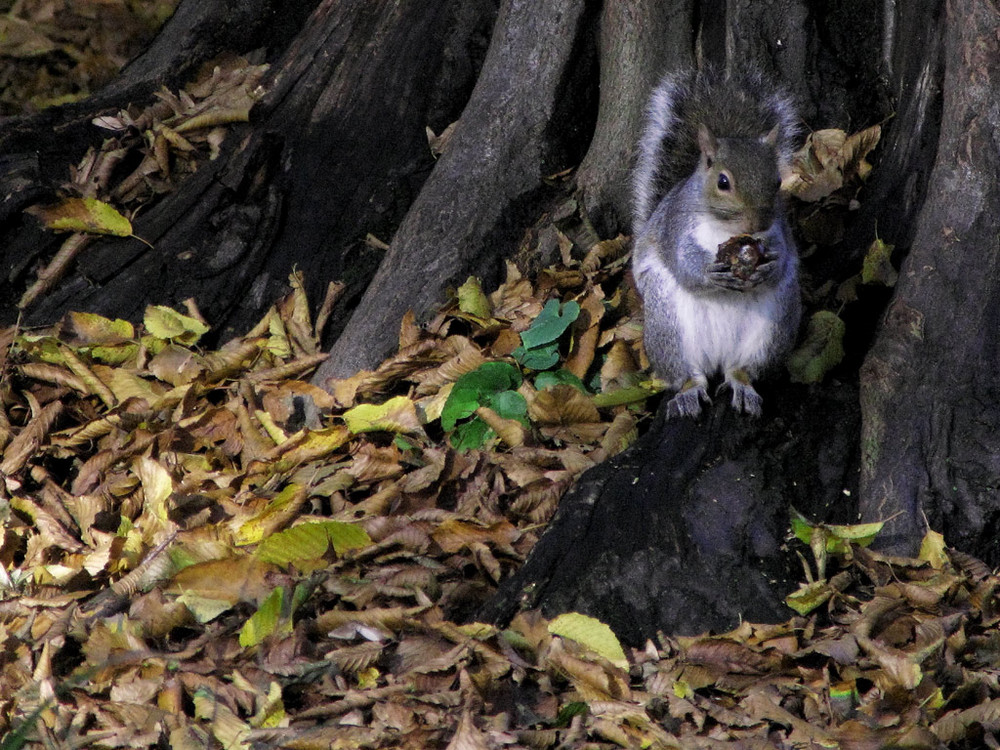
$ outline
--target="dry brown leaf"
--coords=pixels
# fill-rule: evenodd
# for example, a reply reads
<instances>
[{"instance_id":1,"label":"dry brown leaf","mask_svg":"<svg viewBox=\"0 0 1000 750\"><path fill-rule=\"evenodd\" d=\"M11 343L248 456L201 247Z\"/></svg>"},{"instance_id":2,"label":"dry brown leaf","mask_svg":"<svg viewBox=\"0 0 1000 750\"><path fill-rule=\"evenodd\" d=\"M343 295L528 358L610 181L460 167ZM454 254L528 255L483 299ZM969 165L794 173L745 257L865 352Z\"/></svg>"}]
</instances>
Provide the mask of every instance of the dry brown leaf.
<instances>
[{"instance_id":1,"label":"dry brown leaf","mask_svg":"<svg viewBox=\"0 0 1000 750\"><path fill-rule=\"evenodd\" d=\"M30 457L34 456L47 436L51 428L63 411L63 404L57 400L41 408L30 421L14 438L3 452L3 459L0 463L0 474L8 477L22 470Z\"/></svg>"},{"instance_id":2,"label":"dry brown leaf","mask_svg":"<svg viewBox=\"0 0 1000 750\"><path fill-rule=\"evenodd\" d=\"M181 385L192 382L202 374L206 369L199 355L187 348L171 344L152 357L147 366L148 370L160 380L175 386Z\"/></svg>"},{"instance_id":3,"label":"dry brown leaf","mask_svg":"<svg viewBox=\"0 0 1000 750\"><path fill-rule=\"evenodd\" d=\"M519 533L515 527L507 521L502 521L486 526L459 519L449 519L432 531L431 536L445 553L455 553L475 543L493 543L498 549L505 550L510 549L510 545L518 538Z\"/></svg>"},{"instance_id":4,"label":"dry brown leaf","mask_svg":"<svg viewBox=\"0 0 1000 750\"><path fill-rule=\"evenodd\" d=\"M605 660L595 657L600 661L593 661L574 656L566 651L561 640L557 639L549 650L546 656L547 665L555 670L571 682L574 688L585 701L621 700L630 698L631 694L626 671L612 665Z\"/></svg>"},{"instance_id":5,"label":"dry brown leaf","mask_svg":"<svg viewBox=\"0 0 1000 750\"><path fill-rule=\"evenodd\" d=\"M488 407L478 407L475 413L480 418L491 428L495 431L502 442L509 447L516 447L524 445L529 435L527 428L515 419L507 419L500 416L492 409Z\"/></svg>"},{"instance_id":6,"label":"dry brown leaf","mask_svg":"<svg viewBox=\"0 0 1000 750\"><path fill-rule=\"evenodd\" d=\"M425 462L424 466L409 472L401 479L398 485L401 491L411 493L419 492L425 490L440 479L445 468L448 455L446 450L435 448L426 448L421 453L421 460Z\"/></svg>"},{"instance_id":7,"label":"dry brown leaf","mask_svg":"<svg viewBox=\"0 0 1000 750\"><path fill-rule=\"evenodd\" d=\"M534 394L533 398L528 399L528 415L534 423L544 426L548 425L561 426L600 422L600 415L590 398L572 385L560 384Z\"/></svg>"},{"instance_id":8,"label":"dry brown leaf","mask_svg":"<svg viewBox=\"0 0 1000 750\"><path fill-rule=\"evenodd\" d=\"M278 567L247 556L238 556L198 563L186 567L175 574L168 586L168 590L178 594L192 594L203 598L223 601L234 604L240 601L254 603L261 601L271 592L281 571Z\"/></svg>"},{"instance_id":9,"label":"dry brown leaf","mask_svg":"<svg viewBox=\"0 0 1000 750\"><path fill-rule=\"evenodd\" d=\"M594 286L589 291L580 301L580 314L572 326L573 338L573 345L572 350L564 365L566 369L581 379L585 378L595 357L596 346L600 335L600 324L605 312L603 290L598 286Z\"/></svg>"}]
</instances>

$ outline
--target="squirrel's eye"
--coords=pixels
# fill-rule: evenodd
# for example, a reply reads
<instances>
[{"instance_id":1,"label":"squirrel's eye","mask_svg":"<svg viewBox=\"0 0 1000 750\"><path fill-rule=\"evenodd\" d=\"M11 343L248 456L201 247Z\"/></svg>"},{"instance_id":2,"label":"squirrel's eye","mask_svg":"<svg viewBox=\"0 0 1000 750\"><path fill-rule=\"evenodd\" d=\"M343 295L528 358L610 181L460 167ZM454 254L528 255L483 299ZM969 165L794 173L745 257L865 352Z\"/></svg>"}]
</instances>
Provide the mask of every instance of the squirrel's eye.
<instances>
[{"instance_id":1,"label":"squirrel's eye","mask_svg":"<svg viewBox=\"0 0 1000 750\"><path fill-rule=\"evenodd\" d=\"M729 177L724 173L720 173L718 177L717 184L717 188L721 191L729 191L731 188L731 183Z\"/></svg>"}]
</instances>

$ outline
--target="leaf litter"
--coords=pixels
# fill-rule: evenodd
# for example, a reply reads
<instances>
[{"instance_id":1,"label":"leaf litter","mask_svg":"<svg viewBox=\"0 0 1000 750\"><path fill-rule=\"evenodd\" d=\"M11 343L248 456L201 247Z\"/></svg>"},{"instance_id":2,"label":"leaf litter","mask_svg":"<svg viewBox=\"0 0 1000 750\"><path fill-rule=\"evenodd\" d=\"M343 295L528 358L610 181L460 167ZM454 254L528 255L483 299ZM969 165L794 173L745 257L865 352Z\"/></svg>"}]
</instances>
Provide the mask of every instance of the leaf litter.
<instances>
[{"instance_id":1,"label":"leaf litter","mask_svg":"<svg viewBox=\"0 0 1000 750\"><path fill-rule=\"evenodd\" d=\"M560 261L529 279L509 264L506 282L489 295L471 278L428 326L402 320L399 352L376 369L318 388L305 380L324 357L317 346L326 314L312 321L300 278L253 331L213 352L198 346L208 328L192 302L184 312L150 307L142 325L73 313L49 330L2 331L0 607L0 726L4 747L558 748L767 746L878 747L994 746L1000 723L1000 612L996 574L929 534L917 560L885 557L856 546L869 529L800 526L801 549L817 554L816 571L788 601L796 614L779 625L743 624L732 633L660 638L625 649L604 624L572 612L547 623L536 611L521 612L506 629L474 621L475 610L528 554L564 492L582 472L632 444L658 385L648 378L635 292L625 280L627 243L567 227L573 204L538 228L536 240L557 245ZM116 135L83 159L68 193L134 207L149 202L217 152L228 123L244 121L263 68L226 62L185 92L161 92L155 107L100 117L94 125ZM804 201L799 222L808 237L836 237L879 135L872 129L856 136L821 130L802 148L788 189ZM78 232L39 281L52 284L87 238ZM129 149L141 149L141 166L114 186L106 178ZM801 368L820 380L837 357L803 351ZM887 252L876 280L892 279ZM836 350L842 333L826 337L825 351Z\"/></svg>"}]
</instances>

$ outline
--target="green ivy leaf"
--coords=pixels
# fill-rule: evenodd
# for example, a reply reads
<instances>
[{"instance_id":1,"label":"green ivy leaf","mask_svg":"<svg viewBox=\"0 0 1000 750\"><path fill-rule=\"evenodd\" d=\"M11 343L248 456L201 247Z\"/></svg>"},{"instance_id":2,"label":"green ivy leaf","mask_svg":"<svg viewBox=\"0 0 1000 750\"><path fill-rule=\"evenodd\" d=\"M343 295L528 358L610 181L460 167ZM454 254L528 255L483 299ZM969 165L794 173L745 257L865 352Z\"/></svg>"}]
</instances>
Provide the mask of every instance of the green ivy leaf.
<instances>
[{"instance_id":1,"label":"green ivy leaf","mask_svg":"<svg viewBox=\"0 0 1000 750\"><path fill-rule=\"evenodd\" d=\"M517 348L512 352L512 356L524 367L536 371L547 370L559 362L558 343L553 343L536 349L526 350L523 346Z\"/></svg>"},{"instance_id":2,"label":"green ivy leaf","mask_svg":"<svg viewBox=\"0 0 1000 750\"><path fill-rule=\"evenodd\" d=\"M455 383L442 410L441 419L442 428L446 431L451 431L459 420L472 416L477 408L488 404L489 397L507 390L513 390L520 386L522 378L516 367L506 362L487 362L475 370L460 377Z\"/></svg>"},{"instance_id":3,"label":"green ivy leaf","mask_svg":"<svg viewBox=\"0 0 1000 750\"><path fill-rule=\"evenodd\" d=\"M456 450L463 451L481 448L496 433L481 419L477 417L456 427L451 436L451 443Z\"/></svg>"},{"instance_id":4,"label":"green ivy leaf","mask_svg":"<svg viewBox=\"0 0 1000 750\"><path fill-rule=\"evenodd\" d=\"M558 300L554 299L548 302L527 331L521 334L522 343L525 349L529 350L556 341L578 317L580 312L580 306L576 301L570 301L561 305Z\"/></svg>"},{"instance_id":5,"label":"green ivy leaf","mask_svg":"<svg viewBox=\"0 0 1000 750\"><path fill-rule=\"evenodd\" d=\"M516 391L510 390L505 390L488 398L488 403L486 404L500 416L506 419L514 419L523 420L527 414L527 403L524 397Z\"/></svg>"},{"instance_id":6,"label":"green ivy leaf","mask_svg":"<svg viewBox=\"0 0 1000 750\"><path fill-rule=\"evenodd\" d=\"M539 373L535 379L534 384L536 390L544 390L562 384L566 384L571 385L584 393L588 393L587 389L583 382L578 377L568 370L564 369Z\"/></svg>"}]
</instances>

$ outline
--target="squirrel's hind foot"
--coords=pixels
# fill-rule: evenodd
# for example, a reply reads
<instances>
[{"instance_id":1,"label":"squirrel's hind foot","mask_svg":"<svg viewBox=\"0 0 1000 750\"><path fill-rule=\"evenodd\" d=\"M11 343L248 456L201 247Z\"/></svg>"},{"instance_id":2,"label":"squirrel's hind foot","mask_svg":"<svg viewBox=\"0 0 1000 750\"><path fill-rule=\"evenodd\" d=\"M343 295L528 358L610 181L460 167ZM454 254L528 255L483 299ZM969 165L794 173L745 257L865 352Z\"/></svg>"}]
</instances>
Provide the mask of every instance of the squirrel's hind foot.
<instances>
[{"instance_id":1,"label":"squirrel's hind foot","mask_svg":"<svg viewBox=\"0 0 1000 750\"><path fill-rule=\"evenodd\" d=\"M702 409L701 402L708 404L712 403L707 391L707 383L689 381L667 404L667 418L686 417L697 418L701 413Z\"/></svg>"},{"instance_id":2,"label":"squirrel's hind foot","mask_svg":"<svg viewBox=\"0 0 1000 750\"><path fill-rule=\"evenodd\" d=\"M746 373L741 370L737 370L727 375L726 379L719 387L717 394L727 388L732 391L731 405L737 412L744 413L757 418L762 415L762 399L755 389Z\"/></svg>"}]
</instances>

